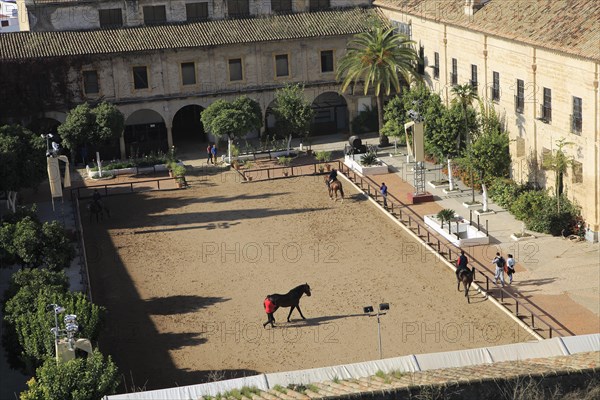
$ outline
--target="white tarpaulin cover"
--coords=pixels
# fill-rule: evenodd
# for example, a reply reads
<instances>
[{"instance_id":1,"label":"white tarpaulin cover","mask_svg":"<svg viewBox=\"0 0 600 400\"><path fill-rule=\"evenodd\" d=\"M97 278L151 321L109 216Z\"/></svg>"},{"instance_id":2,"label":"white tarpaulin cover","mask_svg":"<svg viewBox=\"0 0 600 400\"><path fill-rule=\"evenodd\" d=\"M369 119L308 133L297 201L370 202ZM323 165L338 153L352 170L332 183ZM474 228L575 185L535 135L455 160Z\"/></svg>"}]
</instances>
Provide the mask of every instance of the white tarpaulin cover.
<instances>
[{"instance_id":1,"label":"white tarpaulin cover","mask_svg":"<svg viewBox=\"0 0 600 400\"><path fill-rule=\"evenodd\" d=\"M233 389L240 389L243 387L254 387L263 390L269 390L264 374L254 376L221 381L202 384L178 387L166 389L126 394L110 396L104 397L111 400L196 400L205 395L215 396L220 393L222 394Z\"/></svg>"},{"instance_id":2,"label":"white tarpaulin cover","mask_svg":"<svg viewBox=\"0 0 600 400\"><path fill-rule=\"evenodd\" d=\"M600 333L580 336L550 339L537 342L522 343L484 348L419 355L413 355L339 366L267 374L210 383L143 392L110 396L105 397L106 400L195 400L204 395L214 396L221 393L246 386L266 390L277 385L286 386L290 384L305 384L337 379L359 378L373 375L380 370L384 372L399 371L404 372L476 365L494 362L508 361L557 356L582 352L600 351Z\"/></svg>"},{"instance_id":3,"label":"white tarpaulin cover","mask_svg":"<svg viewBox=\"0 0 600 400\"><path fill-rule=\"evenodd\" d=\"M600 351L600 334L589 334L586 335L567 337L560 338L560 339L566 348L569 354L584 352L596 351Z\"/></svg>"},{"instance_id":4,"label":"white tarpaulin cover","mask_svg":"<svg viewBox=\"0 0 600 400\"><path fill-rule=\"evenodd\" d=\"M561 343L554 339L543 340L538 342L520 343L491 347L487 348L494 362L498 362L548 357L565 355Z\"/></svg>"},{"instance_id":5,"label":"white tarpaulin cover","mask_svg":"<svg viewBox=\"0 0 600 400\"><path fill-rule=\"evenodd\" d=\"M481 348L479 349L473 349L447 352L418 355L415 356L421 371L432 369L449 368L468 366L489 363L493 362L489 354L485 348Z\"/></svg>"}]
</instances>

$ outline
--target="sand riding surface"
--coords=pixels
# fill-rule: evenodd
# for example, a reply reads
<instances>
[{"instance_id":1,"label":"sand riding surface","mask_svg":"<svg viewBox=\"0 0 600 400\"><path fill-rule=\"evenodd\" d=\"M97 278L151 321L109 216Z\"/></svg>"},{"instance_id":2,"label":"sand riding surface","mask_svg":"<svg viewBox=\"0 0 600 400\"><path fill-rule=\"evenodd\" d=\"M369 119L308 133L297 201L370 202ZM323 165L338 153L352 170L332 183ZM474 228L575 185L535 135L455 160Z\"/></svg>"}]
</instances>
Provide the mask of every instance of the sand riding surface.
<instances>
[{"instance_id":1,"label":"sand riding surface","mask_svg":"<svg viewBox=\"0 0 600 400\"><path fill-rule=\"evenodd\" d=\"M321 176L239 184L236 173L225 173L194 181L188 190L157 191L106 198L113 218L93 224L83 215L90 274L94 302L107 308L107 325L99 343L103 352L113 355L128 384L149 389L199 383L214 379L366 361L378 358L377 319L363 315L363 306L390 303L390 311L381 318L383 357L473 348L525 341L532 338L493 304L474 291L469 305L462 292L457 292L455 274L345 181L346 200L342 203L328 200ZM309 283L313 296L301 298L300 306L306 321L294 310L290 324L286 320L289 308L276 311L277 327L262 329L266 318L262 304L266 294L283 293L303 283Z\"/></svg>"}]
</instances>

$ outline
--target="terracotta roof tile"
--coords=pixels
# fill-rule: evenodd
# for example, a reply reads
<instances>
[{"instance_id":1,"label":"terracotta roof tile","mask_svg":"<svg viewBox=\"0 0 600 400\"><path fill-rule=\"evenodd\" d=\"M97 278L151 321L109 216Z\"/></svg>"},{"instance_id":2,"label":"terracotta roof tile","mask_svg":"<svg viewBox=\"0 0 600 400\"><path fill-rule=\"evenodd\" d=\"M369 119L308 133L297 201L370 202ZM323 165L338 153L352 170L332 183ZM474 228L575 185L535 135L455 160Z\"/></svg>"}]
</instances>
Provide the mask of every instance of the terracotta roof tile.
<instances>
[{"instance_id":1,"label":"terracotta roof tile","mask_svg":"<svg viewBox=\"0 0 600 400\"><path fill-rule=\"evenodd\" d=\"M471 17L464 14L464 1L458 0L375 0L374 5L389 8L441 22L464 27L473 30L579 56L592 59L596 61L600 60L600 0L490 0Z\"/></svg>"},{"instance_id":2,"label":"terracotta roof tile","mask_svg":"<svg viewBox=\"0 0 600 400\"><path fill-rule=\"evenodd\" d=\"M0 36L0 60L23 59L45 57L55 57L94 54L107 54L190 48L235 44L334 36L350 35L366 31L371 27L370 19L374 17L382 18L376 9L351 9L293 14L256 18L209 21L183 24L112 29L106 30L43 32L25 32L5 33Z\"/></svg>"}]
</instances>

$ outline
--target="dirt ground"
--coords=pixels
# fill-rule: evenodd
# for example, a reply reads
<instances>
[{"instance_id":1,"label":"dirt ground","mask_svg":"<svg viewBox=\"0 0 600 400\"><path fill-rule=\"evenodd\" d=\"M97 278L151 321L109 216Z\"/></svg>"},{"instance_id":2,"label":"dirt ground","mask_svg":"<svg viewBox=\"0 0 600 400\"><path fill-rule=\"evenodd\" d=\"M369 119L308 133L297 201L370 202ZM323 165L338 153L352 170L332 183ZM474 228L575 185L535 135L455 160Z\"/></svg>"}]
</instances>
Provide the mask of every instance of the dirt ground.
<instances>
[{"instance_id":1,"label":"dirt ground","mask_svg":"<svg viewBox=\"0 0 600 400\"><path fill-rule=\"evenodd\" d=\"M128 391L133 386L149 389L200 383L210 380L378 359L377 319L363 314L363 306L390 303L390 311L381 318L383 357L481 347L532 340L528 334L490 302L474 291L470 305L456 287L455 274L345 182L346 202L330 202L320 176L242 183L234 171L202 179L190 177L191 189L155 192L107 197L113 218L95 224L83 217L94 302L108 309L107 327L100 344L104 352L112 355L122 371ZM276 311L277 328L262 329L266 317L261 303L268 293L283 293L306 282L312 287L312 297L303 297L300 304L305 320L295 310L290 323L286 322L288 308Z\"/></svg>"}]
</instances>

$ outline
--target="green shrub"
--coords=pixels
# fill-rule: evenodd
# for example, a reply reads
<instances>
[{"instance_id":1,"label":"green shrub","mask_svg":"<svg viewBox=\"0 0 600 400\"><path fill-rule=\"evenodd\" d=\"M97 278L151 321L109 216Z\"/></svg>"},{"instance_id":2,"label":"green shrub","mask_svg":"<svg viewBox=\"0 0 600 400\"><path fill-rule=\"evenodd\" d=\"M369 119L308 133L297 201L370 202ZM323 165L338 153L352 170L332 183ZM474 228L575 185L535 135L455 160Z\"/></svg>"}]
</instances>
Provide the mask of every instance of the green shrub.
<instances>
[{"instance_id":1,"label":"green shrub","mask_svg":"<svg viewBox=\"0 0 600 400\"><path fill-rule=\"evenodd\" d=\"M526 191L520 194L510 205L510 212L518 219L526 222L527 223L530 218L536 219L542 213L545 208L550 208L551 206L550 197L546 191L540 190L533 190L531 191Z\"/></svg>"},{"instance_id":2,"label":"green shrub","mask_svg":"<svg viewBox=\"0 0 600 400\"><path fill-rule=\"evenodd\" d=\"M379 161L377 159L377 155L374 153L370 152L368 153L363 155L360 160L362 165L365 166L379 165Z\"/></svg>"},{"instance_id":3,"label":"green shrub","mask_svg":"<svg viewBox=\"0 0 600 400\"><path fill-rule=\"evenodd\" d=\"M329 162L331 159L331 152L329 151L319 151L315 153L315 157L317 161L325 162Z\"/></svg>"},{"instance_id":4,"label":"green shrub","mask_svg":"<svg viewBox=\"0 0 600 400\"><path fill-rule=\"evenodd\" d=\"M495 203L504 208L509 208L509 207L523 190L523 187L510 179L506 178L499 177L494 179L491 184L489 188L489 194L491 198Z\"/></svg>"},{"instance_id":5,"label":"green shrub","mask_svg":"<svg viewBox=\"0 0 600 400\"><path fill-rule=\"evenodd\" d=\"M44 245L41 251L44 264L49 268L54 270L66 268L68 267L75 256L75 250L62 224L56 220L51 222L47 222L42 225L42 236Z\"/></svg>"},{"instance_id":6,"label":"green shrub","mask_svg":"<svg viewBox=\"0 0 600 400\"><path fill-rule=\"evenodd\" d=\"M95 351L91 356L57 364L55 359L49 357L36 372L36 377L28 381L28 389L21 393L21 400L52 400L56 399L69 400L96 400L115 393L117 387L120 382L120 378L117 367L109 356L105 358L99 351Z\"/></svg>"}]
</instances>

